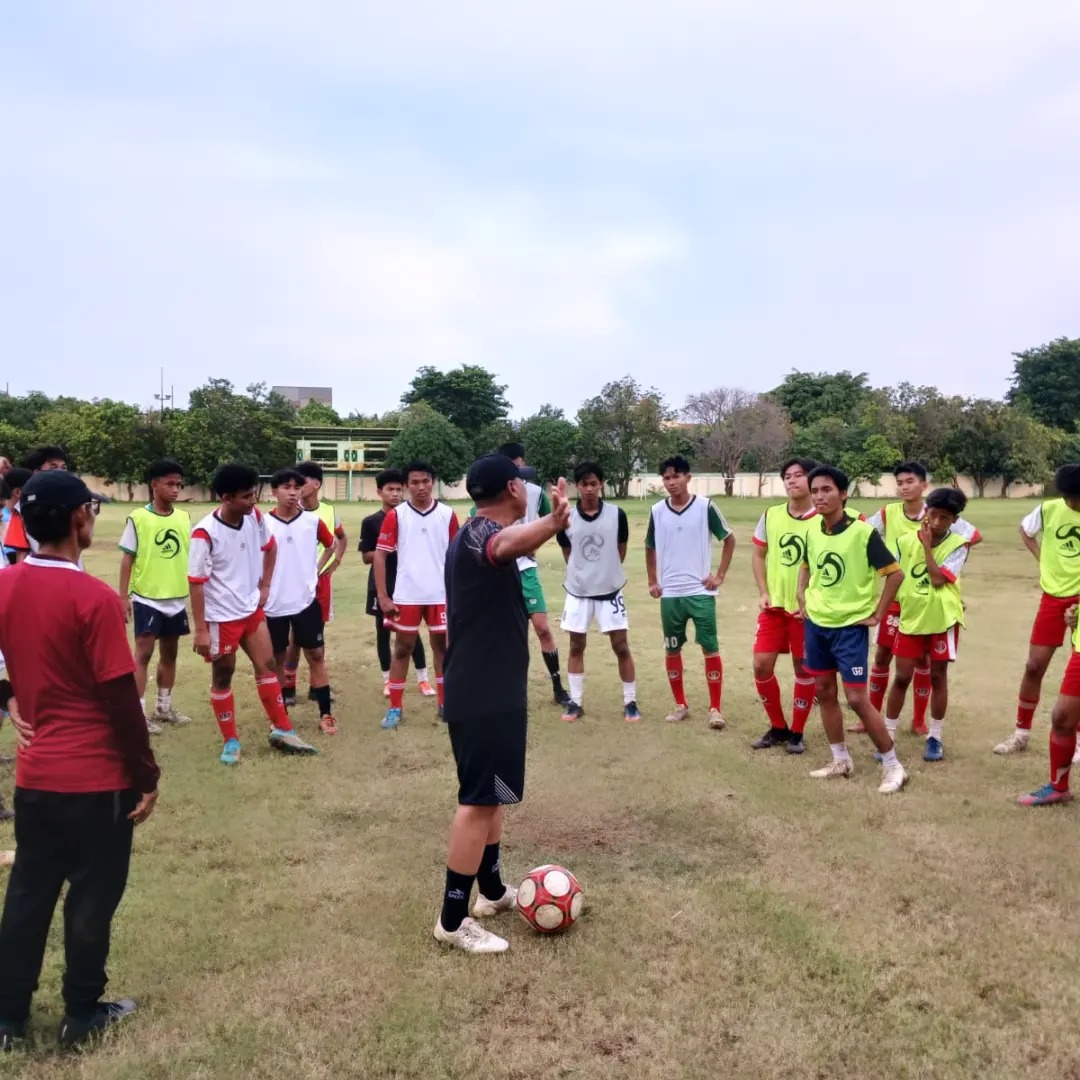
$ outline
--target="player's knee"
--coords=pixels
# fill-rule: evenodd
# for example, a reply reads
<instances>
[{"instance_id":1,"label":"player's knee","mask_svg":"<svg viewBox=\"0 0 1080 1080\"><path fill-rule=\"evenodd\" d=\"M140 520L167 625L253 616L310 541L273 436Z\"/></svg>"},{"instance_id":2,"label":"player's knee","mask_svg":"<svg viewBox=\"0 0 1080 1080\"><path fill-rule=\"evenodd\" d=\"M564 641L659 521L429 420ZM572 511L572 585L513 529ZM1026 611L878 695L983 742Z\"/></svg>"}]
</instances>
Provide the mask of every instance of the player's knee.
<instances>
[{"instance_id":1,"label":"player's knee","mask_svg":"<svg viewBox=\"0 0 1080 1080\"><path fill-rule=\"evenodd\" d=\"M158 644L159 652L159 660L166 664L176 664L178 656L178 639L174 638L166 638L160 640Z\"/></svg>"},{"instance_id":2,"label":"player's knee","mask_svg":"<svg viewBox=\"0 0 1080 1080\"><path fill-rule=\"evenodd\" d=\"M631 652L628 640L624 637L617 640L613 639L611 642L612 649L616 657L621 660L630 658Z\"/></svg>"},{"instance_id":3,"label":"player's knee","mask_svg":"<svg viewBox=\"0 0 1080 1080\"><path fill-rule=\"evenodd\" d=\"M773 675L775 668L775 657L765 654L755 654L753 658L753 674L756 681L764 681L768 679Z\"/></svg>"},{"instance_id":4,"label":"player's knee","mask_svg":"<svg viewBox=\"0 0 1080 1080\"><path fill-rule=\"evenodd\" d=\"M886 668L890 665L892 657L890 650L879 645L876 649L873 660L873 666L880 668Z\"/></svg>"},{"instance_id":5,"label":"player's knee","mask_svg":"<svg viewBox=\"0 0 1080 1080\"><path fill-rule=\"evenodd\" d=\"M1073 705L1065 706L1060 699L1054 705L1051 717L1051 725L1054 733L1069 735L1076 731L1080 722L1080 708Z\"/></svg>"},{"instance_id":6,"label":"player's knee","mask_svg":"<svg viewBox=\"0 0 1080 1080\"><path fill-rule=\"evenodd\" d=\"M1046 657L1041 654L1029 654L1025 666L1025 675L1037 679L1042 679L1049 665L1049 657Z\"/></svg>"},{"instance_id":7,"label":"player's knee","mask_svg":"<svg viewBox=\"0 0 1080 1080\"><path fill-rule=\"evenodd\" d=\"M861 716L864 710L869 710L869 700L867 690L864 685L845 685L844 690L847 703L855 712Z\"/></svg>"},{"instance_id":8,"label":"player's knee","mask_svg":"<svg viewBox=\"0 0 1080 1080\"><path fill-rule=\"evenodd\" d=\"M931 667L930 679L932 689L937 690L943 689L947 686L948 672L946 667L937 665Z\"/></svg>"},{"instance_id":9,"label":"player's knee","mask_svg":"<svg viewBox=\"0 0 1080 1080\"><path fill-rule=\"evenodd\" d=\"M306 650L307 659L309 664L314 664L323 663L325 656L325 651L323 647Z\"/></svg>"},{"instance_id":10,"label":"player's knee","mask_svg":"<svg viewBox=\"0 0 1080 1080\"><path fill-rule=\"evenodd\" d=\"M893 678L893 682L896 687L906 690L911 684L913 677L913 669L904 669L897 667Z\"/></svg>"}]
</instances>

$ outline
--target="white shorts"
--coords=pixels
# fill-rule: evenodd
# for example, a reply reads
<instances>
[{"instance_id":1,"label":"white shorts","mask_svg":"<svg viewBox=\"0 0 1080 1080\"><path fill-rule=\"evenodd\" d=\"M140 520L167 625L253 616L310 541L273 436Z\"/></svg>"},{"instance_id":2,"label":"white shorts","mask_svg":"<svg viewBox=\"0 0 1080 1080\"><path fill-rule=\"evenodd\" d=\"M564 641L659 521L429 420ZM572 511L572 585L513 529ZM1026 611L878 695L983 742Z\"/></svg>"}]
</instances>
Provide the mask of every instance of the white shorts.
<instances>
[{"instance_id":1,"label":"white shorts","mask_svg":"<svg viewBox=\"0 0 1080 1080\"><path fill-rule=\"evenodd\" d=\"M602 633L607 634L628 629L628 617L624 599L621 592L611 599L591 599L576 597L567 593L560 622L564 631L583 634L587 632L594 619Z\"/></svg>"}]
</instances>

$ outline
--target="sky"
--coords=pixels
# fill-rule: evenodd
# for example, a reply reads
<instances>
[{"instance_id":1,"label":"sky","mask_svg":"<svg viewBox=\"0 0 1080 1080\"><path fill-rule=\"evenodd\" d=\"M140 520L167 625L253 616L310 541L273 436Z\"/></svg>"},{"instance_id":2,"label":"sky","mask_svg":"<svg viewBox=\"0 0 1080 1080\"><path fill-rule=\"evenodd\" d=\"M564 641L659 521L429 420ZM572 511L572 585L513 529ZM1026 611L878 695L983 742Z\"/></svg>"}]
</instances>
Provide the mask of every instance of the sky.
<instances>
[{"instance_id":1,"label":"sky","mask_svg":"<svg viewBox=\"0 0 1080 1080\"><path fill-rule=\"evenodd\" d=\"M629 374L679 406L688 394L720 385L767 391L792 370L868 372L875 386L906 380L958 394L1002 396L1016 350L1080 332L1080 5L1073 0L956 0L871 6L862 0L665 0L357 4L354 0L55 0L6 6L0 60L0 388L152 403L162 369L179 405L205 379L331 386L340 412L391 410L419 365L483 364L504 383L516 417L550 403L572 412L606 382Z\"/></svg>"}]
</instances>

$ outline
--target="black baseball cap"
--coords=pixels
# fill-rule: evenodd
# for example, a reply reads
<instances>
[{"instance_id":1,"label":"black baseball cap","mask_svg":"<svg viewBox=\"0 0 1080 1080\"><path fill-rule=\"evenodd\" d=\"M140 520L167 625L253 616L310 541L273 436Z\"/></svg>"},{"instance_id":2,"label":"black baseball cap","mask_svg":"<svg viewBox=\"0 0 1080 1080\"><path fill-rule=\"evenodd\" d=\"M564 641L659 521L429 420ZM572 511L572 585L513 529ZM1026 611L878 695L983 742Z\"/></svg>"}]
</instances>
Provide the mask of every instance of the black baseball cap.
<instances>
[{"instance_id":1,"label":"black baseball cap","mask_svg":"<svg viewBox=\"0 0 1080 1080\"><path fill-rule=\"evenodd\" d=\"M21 505L67 510L74 510L93 501L95 497L83 480L77 476L64 470L52 470L35 473L22 488Z\"/></svg>"},{"instance_id":2,"label":"black baseball cap","mask_svg":"<svg viewBox=\"0 0 1080 1080\"><path fill-rule=\"evenodd\" d=\"M474 461L470 467L466 479L466 486L468 494L474 501L489 500L497 497L512 480L521 478L521 470L511 459L503 455L494 453L484 455Z\"/></svg>"}]
</instances>

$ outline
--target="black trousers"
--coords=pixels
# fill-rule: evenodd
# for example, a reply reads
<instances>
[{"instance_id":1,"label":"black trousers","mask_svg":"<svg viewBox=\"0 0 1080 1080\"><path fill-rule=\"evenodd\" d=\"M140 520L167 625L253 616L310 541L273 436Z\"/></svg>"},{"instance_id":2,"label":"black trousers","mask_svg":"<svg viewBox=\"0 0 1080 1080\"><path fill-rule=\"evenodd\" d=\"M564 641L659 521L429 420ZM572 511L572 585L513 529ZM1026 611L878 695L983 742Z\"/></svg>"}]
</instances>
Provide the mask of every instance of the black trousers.
<instances>
[{"instance_id":1,"label":"black trousers","mask_svg":"<svg viewBox=\"0 0 1080 1080\"><path fill-rule=\"evenodd\" d=\"M376 623L376 636L377 652L380 665L382 671L389 671L392 657L391 642L391 631L384 624L381 609L375 613ZM413 664L419 670L426 668L426 656L421 636L417 634L413 654Z\"/></svg>"},{"instance_id":2,"label":"black trousers","mask_svg":"<svg viewBox=\"0 0 1080 1080\"><path fill-rule=\"evenodd\" d=\"M107 985L106 962L109 954L111 922L125 890L132 846L133 824L126 818L138 802L133 791L86 794L67 794L15 788L16 859L10 875L0 927L0 1020L21 1024L27 1019L42 967L49 928L64 882L70 883L64 906L65 970L62 990L68 1016L80 1017L92 1014Z\"/></svg>"}]
</instances>

